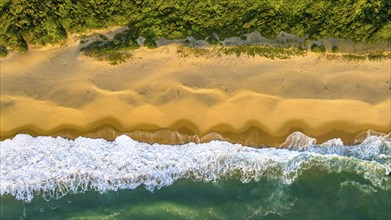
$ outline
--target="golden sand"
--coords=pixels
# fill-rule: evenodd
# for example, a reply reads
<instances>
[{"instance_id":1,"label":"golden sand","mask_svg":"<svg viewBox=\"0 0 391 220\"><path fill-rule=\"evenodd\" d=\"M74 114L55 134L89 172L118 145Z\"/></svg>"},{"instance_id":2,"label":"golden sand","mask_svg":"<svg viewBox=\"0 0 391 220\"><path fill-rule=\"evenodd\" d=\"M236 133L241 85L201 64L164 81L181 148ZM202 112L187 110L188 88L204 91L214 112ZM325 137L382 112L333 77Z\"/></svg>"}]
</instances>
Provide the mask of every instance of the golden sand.
<instances>
[{"instance_id":1,"label":"golden sand","mask_svg":"<svg viewBox=\"0 0 391 220\"><path fill-rule=\"evenodd\" d=\"M338 137L351 144L358 133L371 129L387 133L391 131L390 60L378 62L351 62L333 61L321 58L315 54L284 60L274 60L261 57L233 56L211 57L191 57L182 58L177 52L177 45L172 44L151 50L144 48L136 50L134 59L125 63L114 66L102 61L96 61L79 53L79 41L70 41L66 46L33 49L25 54L13 53L1 61L1 105L0 132L2 140L20 133L26 133L34 135L59 135L71 138L79 136L102 137L110 140L121 134L127 134L138 140L163 143L203 142L215 139L222 139L250 145L279 145L291 132L300 131L321 141Z\"/></svg>"}]
</instances>

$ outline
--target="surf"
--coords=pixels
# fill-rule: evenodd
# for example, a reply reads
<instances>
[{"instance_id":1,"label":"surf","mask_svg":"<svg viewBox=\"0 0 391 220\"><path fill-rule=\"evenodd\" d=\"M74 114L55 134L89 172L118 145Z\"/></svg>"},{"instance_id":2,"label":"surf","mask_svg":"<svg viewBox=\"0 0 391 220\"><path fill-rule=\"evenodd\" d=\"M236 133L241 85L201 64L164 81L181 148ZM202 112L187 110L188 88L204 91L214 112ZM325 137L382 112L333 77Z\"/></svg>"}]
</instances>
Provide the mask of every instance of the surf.
<instances>
[{"instance_id":1,"label":"surf","mask_svg":"<svg viewBox=\"0 0 391 220\"><path fill-rule=\"evenodd\" d=\"M335 138L323 144L317 144L310 138L296 132L286 139L285 148L270 147L266 148L257 148L221 141L213 141L201 144L190 143L181 145L172 145L150 144L136 141L125 135L119 136L113 141L80 137L74 140L57 137L56 138L43 136L33 137L29 135L20 134L11 139L1 141L1 154L0 159L1 173L0 196L10 195L18 200L30 202L37 196L42 196L45 200L59 199L69 194L76 194L91 191L102 193L127 189L131 190L142 187L152 192L172 185L179 180L187 179L196 182L216 182L222 180L239 180L243 183L256 182L263 180L269 180L276 181L284 185L290 185L299 179L303 172L315 167L320 170L329 173L351 173L360 176L369 182L368 188L383 190L391 190L391 182L385 174L391 167L391 141L386 135L380 136L369 136L358 145L346 146Z\"/></svg>"}]
</instances>

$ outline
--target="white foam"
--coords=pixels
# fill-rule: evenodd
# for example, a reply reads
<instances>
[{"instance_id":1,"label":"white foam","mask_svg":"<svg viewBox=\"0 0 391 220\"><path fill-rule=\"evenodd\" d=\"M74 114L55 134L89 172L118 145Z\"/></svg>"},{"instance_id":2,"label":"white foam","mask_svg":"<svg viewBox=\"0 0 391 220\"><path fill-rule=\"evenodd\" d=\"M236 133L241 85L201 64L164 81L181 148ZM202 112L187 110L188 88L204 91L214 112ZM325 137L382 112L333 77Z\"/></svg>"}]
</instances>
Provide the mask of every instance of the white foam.
<instances>
[{"instance_id":1,"label":"white foam","mask_svg":"<svg viewBox=\"0 0 391 220\"><path fill-rule=\"evenodd\" d=\"M281 146L281 147L295 150L305 150L312 146L314 146L316 143L316 139L310 137L300 132L293 132L293 133L289 135L286 139L286 140Z\"/></svg>"},{"instance_id":2,"label":"white foam","mask_svg":"<svg viewBox=\"0 0 391 220\"><path fill-rule=\"evenodd\" d=\"M362 184L358 182L354 181L345 181L340 184L341 187L348 187L346 188L354 187L361 191L361 192L370 194L371 193L378 192L378 191L369 185L365 184Z\"/></svg>"},{"instance_id":3,"label":"white foam","mask_svg":"<svg viewBox=\"0 0 391 220\"><path fill-rule=\"evenodd\" d=\"M343 146L344 144L340 138L333 138L335 139L331 139L319 145L320 146L326 147L339 146Z\"/></svg>"},{"instance_id":4,"label":"white foam","mask_svg":"<svg viewBox=\"0 0 391 220\"><path fill-rule=\"evenodd\" d=\"M112 142L101 139L80 138L69 140L63 138L39 137L32 137L28 135L17 135L16 137L0 142L1 146L0 163L1 168L0 177L0 195L11 194L18 200L31 201L35 195L42 194L46 199L59 198L69 193L77 193L92 189L102 193L109 190L132 189L142 185L150 191L171 185L180 178L188 178L198 181L214 181L224 178L240 178L241 182L257 181L262 178L267 178L279 181L285 184L290 184L297 179L301 172L314 166L320 167L330 172L353 172L362 176L370 181L376 187L391 188L384 175L385 169L384 159L379 159L379 155L390 155L390 144L388 140L378 138L365 143L373 152L377 153L377 160L366 160L359 157L365 146L357 147L356 157L342 153L320 151L316 146L305 146L311 150L302 152L285 149L266 148L257 149L220 141L213 141L205 144L163 145L156 144L152 145L135 141L127 136L119 136ZM333 149L321 147L321 149Z\"/></svg>"}]
</instances>

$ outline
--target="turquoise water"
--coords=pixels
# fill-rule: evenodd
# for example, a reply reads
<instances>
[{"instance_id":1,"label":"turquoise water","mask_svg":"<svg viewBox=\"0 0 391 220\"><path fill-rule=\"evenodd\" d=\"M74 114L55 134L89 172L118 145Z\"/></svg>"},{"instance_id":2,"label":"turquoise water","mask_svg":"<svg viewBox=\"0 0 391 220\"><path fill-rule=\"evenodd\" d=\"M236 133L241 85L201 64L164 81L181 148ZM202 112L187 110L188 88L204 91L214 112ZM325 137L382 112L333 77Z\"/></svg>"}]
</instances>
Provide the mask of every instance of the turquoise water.
<instances>
[{"instance_id":1,"label":"turquoise water","mask_svg":"<svg viewBox=\"0 0 391 220\"><path fill-rule=\"evenodd\" d=\"M291 185L287 186L272 181L262 180L258 182L242 183L237 180L226 180L213 183L203 183L186 180L179 181L171 186L156 191L152 193L140 187L134 190L122 190L115 192L109 192L102 194L92 191L82 194L68 195L58 200L45 201L40 197L27 204L9 197L3 198L1 208L1 219L11 218L42 219L40 218L57 219L67 218L104 219L202 219L206 218L221 219L280 219L305 218L309 219L322 218L334 219L338 218L349 219L391 219L391 191L383 190L371 186L369 182L359 176L350 173L330 174L313 168L302 174L299 179Z\"/></svg>"},{"instance_id":2,"label":"turquoise water","mask_svg":"<svg viewBox=\"0 0 391 220\"><path fill-rule=\"evenodd\" d=\"M384 137L368 137L361 145L351 146L343 146L336 143L329 146L311 145L288 149L258 149L217 141L205 144L190 144L178 146L158 145L150 145L134 141L124 135L112 142L96 139L81 138L74 141L58 138L41 137L35 138L25 135L1 142L1 194L0 219L253 219L391 219L391 177L385 175L391 167L391 141Z\"/></svg>"}]
</instances>

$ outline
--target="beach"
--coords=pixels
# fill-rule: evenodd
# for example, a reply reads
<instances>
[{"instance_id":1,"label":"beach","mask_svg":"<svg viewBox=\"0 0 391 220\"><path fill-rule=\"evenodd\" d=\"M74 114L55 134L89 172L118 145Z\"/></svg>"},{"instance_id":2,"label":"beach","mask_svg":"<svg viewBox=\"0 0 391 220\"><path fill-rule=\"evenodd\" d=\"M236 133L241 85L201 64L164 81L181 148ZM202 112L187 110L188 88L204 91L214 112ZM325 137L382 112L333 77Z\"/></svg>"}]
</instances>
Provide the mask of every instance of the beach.
<instances>
[{"instance_id":1,"label":"beach","mask_svg":"<svg viewBox=\"0 0 391 220\"><path fill-rule=\"evenodd\" d=\"M299 131L318 140L318 144L333 138L341 138L345 143L354 144L357 135L370 129L389 134L391 125L390 72L390 60L352 62L329 60L315 53L284 59L270 59L262 57L236 56L196 56L182 57L177 52L178 45L171 44L154 49L140 48L133 53L133 59L118 65L114 65L83 56L79 51L80 45L78 40L72 38L64 45L32 49L24 54L14 53L1 61L1 140L21 134L61 136L72 139L81 136L112 140L124 133L137 140L152 143L174 144L192 142L207 142L213 140L221 140L253 146L280 146L291 132Z\"/></svg>"},{"instance_id":2,"label":"beach","mask_svg":"<svg viewBox=\"0 0 391 220\"><path fill-rule=\"evenodd\" d=\"M207 53L203 55L179 53L179 44L167 44L154 49L141 48L132 52L132 60L116 65L84 56L80 51L80 40L70 37L66 44L33 48L24 54L12 53L1 60L0 167L0 193L1 197L0 218L9 219L35 218L40 219L66 218L121 219L180 219L195 218L253 219L346 218L388 219L391 215L387 208L390 204L391 136L390 60L374 61L348 61L341 59L328 59L325 55L310 52L287 59L271 59L259 56L230 56Z\"/></svg>"},{"instance_id":3,"label":"beach","mask_svg":"<svg viewBox=\"0 0 391 220\"><path fill-rule=\"evenodd\" d=\"M389 3L385 1L251 1L237 0L215 1L92 1L4 1L1 6L0 61L0 219L272 219L391 219L391 32Z\"/></svg>"}]
</instances>

